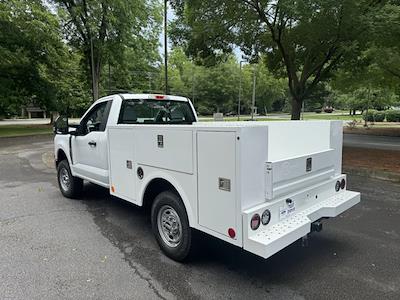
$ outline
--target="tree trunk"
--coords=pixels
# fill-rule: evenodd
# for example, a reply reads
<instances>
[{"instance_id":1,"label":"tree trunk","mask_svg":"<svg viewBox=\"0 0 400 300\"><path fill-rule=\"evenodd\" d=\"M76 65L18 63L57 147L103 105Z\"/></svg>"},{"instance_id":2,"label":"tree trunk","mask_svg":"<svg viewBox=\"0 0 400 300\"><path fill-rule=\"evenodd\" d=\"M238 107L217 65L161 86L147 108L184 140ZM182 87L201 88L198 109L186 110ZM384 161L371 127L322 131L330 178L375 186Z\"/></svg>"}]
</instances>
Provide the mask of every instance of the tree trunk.
<instances>
[{"instance_id":1,"label":"tree trunk","mask_svg":"<svg viewBox=\"0 0 400 300\"><path fill-rule=\"evenodd\" d=\"M301 99L297 99L293 97L292 100L291 118L291 120L300 120L302 105L303 100Z\"/></svg>"},{"instance_id":2,"label":"tree trunk","mask_svg":"<svg viewBox=\"0 0 400 300\"><path fill-rule=\"evenodd\" d=\"M101 73L101 62L100 57L99 50L96 48L93 49L93 53L91 50L91 46L92 45L88 44L84 53L86 61L89 67L88 70L89 74L88 75L88 82L92 91L93 102L99 99L99 88Z\"/></svg>"}]
</instances>

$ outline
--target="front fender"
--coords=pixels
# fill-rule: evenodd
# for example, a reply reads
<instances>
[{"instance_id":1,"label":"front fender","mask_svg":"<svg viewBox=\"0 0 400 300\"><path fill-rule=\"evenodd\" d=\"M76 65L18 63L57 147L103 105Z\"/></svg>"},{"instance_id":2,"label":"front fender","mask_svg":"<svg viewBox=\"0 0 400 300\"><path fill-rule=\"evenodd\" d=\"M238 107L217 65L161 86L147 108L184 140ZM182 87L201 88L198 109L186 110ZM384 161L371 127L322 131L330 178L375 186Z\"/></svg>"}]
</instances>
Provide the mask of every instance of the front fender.
<instances>
[{"instance_id":1,"label":"front fender","mask_svg":"<svg viewBox=\"0 0 400 300\"><path fill-rule=\"evenodd\" d=\"M69 165L72 166L72 164L70 154L70 150L69 143L70 135L56 135L54 139L54 150L55 160L57 161L59 153L59 151L63 151L65 154L67 158ZM72 167L71 170L72 172Z\"/></svg>"}]
</instances>

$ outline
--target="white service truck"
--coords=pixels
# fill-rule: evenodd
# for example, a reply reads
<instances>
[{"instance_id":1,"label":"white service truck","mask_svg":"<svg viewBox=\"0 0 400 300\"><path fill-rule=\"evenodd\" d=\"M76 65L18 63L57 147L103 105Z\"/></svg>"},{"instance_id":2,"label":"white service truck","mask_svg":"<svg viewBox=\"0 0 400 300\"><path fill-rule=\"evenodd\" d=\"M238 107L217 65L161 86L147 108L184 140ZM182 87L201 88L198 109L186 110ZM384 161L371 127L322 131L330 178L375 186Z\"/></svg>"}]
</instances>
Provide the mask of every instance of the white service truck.
<instances>
[{"instance_id":1,"label":"white service truck","mask_svg":"<svg viewBox=\"0 0 400 300\"><path fill-rule=\"evenodd\" d=\"M55 157L60 190L65 197L77 197L83 186L83 180L108 188L110 194L140 206L151 206L151 219L153 232L160 247L165 254L175 260L182 261L187 257L192 247L192 228L199 230L265 258L269 257L312 231L321 231L321 219L337 216L360 201L360 194L346 189L346 176L341 173L342 155L342 121L228 122L198 122L195 110L189 99L177 96L144 94L120 94L105 97L96 101L83 116L79 124L72 129L67 118L61 117L55 122Z\"/></svg>"}]
</instances>

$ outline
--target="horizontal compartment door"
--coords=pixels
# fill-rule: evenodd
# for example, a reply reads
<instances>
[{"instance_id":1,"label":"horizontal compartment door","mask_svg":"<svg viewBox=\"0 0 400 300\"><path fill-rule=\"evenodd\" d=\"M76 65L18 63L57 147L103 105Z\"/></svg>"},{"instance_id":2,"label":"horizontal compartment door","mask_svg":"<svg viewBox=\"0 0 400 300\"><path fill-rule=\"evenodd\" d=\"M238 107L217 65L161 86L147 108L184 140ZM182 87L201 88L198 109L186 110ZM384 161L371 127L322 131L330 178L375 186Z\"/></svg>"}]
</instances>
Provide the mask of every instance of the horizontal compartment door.
<instances>
[{"instance_id":1,"label":"horizontal compartment door","mask_svg":"<svg viewBox=\"0 0 400 300\"><path fill-rule=\"evenodd\" d=\"M269 199L308 185L328 179L335 174L335 154L333 149L329 149L329 150L313 153L303 156L291 158L286 160L282 160L266 163L266 198Z\"/></svg>"}]
</instances>

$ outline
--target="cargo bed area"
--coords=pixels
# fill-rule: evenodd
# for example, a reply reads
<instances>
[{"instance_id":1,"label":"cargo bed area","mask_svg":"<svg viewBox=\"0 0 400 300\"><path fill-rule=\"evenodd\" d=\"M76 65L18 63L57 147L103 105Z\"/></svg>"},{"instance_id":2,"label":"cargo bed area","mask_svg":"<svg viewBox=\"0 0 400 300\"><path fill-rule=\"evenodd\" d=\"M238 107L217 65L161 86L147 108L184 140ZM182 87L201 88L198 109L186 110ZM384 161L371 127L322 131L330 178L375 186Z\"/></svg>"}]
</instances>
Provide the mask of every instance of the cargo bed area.
<instances>
[{"instance_id":1,"label":"cargo bed area","mask_svg":"<svg viewBox=\"0 0 400 300\"><path fill-rule=\"evenodd\" d=\"M109 127L110 186L112 194L139 205L143 205L143 198L147 187L154 179L161 178L168 180L179 194L186 208L190 226L264 257L268 257L310 232L312 222L324 217L334 217L359 202L360 198L358 193L347 191L345 185L336 190L337 182L346 181L346 176L341 173L342 139L342 121L289 121L284 122L198 122L191 125L168 126L156 125L118 125ZM266 224L262 224L254 230L250 227L254 215L262 216L267 210L270 218ZM143 176L138 176L139 168Z\"/></svg>"}]
</instances>

